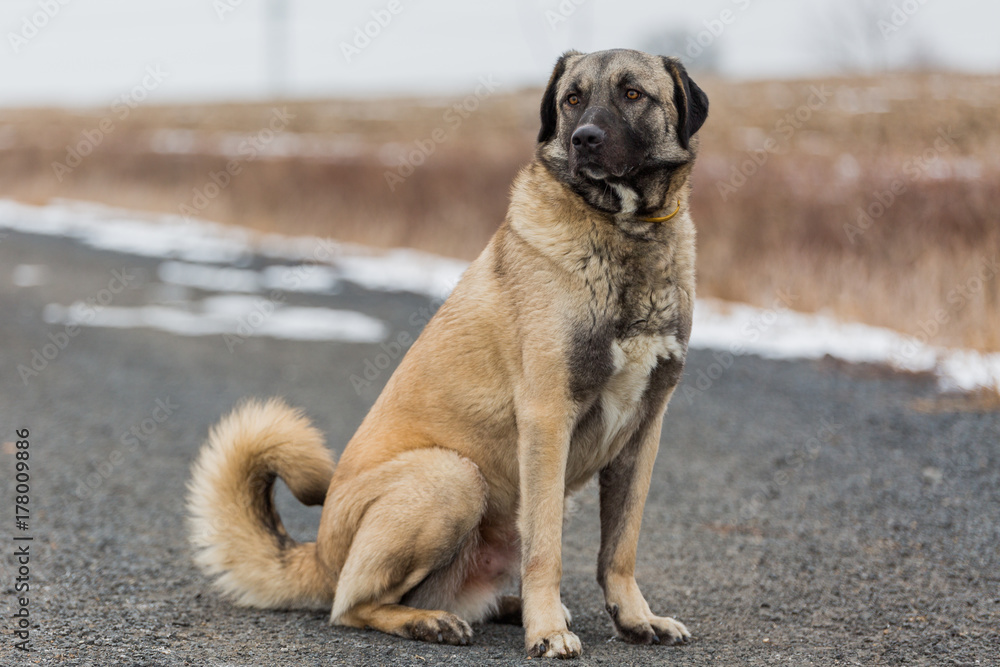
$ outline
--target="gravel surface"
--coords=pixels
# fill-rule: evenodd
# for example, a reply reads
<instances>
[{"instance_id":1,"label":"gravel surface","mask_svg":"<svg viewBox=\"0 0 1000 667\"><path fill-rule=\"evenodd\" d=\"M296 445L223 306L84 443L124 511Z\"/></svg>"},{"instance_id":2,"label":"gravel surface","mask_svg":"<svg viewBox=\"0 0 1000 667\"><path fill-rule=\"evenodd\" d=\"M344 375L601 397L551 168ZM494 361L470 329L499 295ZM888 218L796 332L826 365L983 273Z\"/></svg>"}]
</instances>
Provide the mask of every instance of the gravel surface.
<instances>
[{"instance_id":1,"label":"gravel surface","mask_svg":"<svg viewBox=\"0 0 1000 667\"><path fill-rule=\"evenodd\" d=\"M932 379L833 362L783 362L692 352L682 388L670 406L643 527L636 575L653 609L684 621L695 637L687 647L634 647L613 639L594 574L598 541L597 498L593 486L581 493L565 534L563 594L585 648L579 664L1000 665L1000 413L971 411L963 401L941 401ZM86 249L72 241L10 233L0 243L1 441L13 444L16 429L30 429L30 528L18 532L11 508L1 523L0 664L383 665L524 664L521 630L515 627L477 626L473 647L431 646L371 632L327 627L324 613L245 611L219 598L191 562L184 529L183 496L189 466L209 426L242 397L280 395L306 410L339 452L388 376L388 371L358 395L349 379L380 351L373 345L248 339L230 352L221 336L184 337L144 330L82 329L38 376L22 382L16 369L65 327L46 324L41 315L46 303L68 304L99 293L116 269L136 270L138 277L114 305L137 305L157 298L156 260ZM349 287L334 296L296 296L292 302L359 310L386 321L393 332L414 332L409 318L429 304L420 296L369 292ZM16 546L30 544L30 654L14 649ZM303 539L314 537L319 511L301 507L282 489L278 498L290 532ZM0 504L15 506L14 445L6 443L0 456ZM10 273L17 264L47 264L51 273L48 285L15 288ZM145 423L149 432L136 445L126 434Z\"/></svg>"}]
</instances>

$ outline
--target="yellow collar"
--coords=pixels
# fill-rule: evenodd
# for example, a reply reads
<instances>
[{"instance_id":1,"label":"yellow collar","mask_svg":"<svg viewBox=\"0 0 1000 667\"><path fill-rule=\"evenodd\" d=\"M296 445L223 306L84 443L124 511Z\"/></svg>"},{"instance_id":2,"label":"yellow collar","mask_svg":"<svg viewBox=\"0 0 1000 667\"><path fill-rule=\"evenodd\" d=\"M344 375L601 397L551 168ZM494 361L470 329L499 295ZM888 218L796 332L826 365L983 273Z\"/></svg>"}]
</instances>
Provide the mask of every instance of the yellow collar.
<instances>
[{"instance_id":1,"label":"yellow collar","mask_svg":"<svg viewBox=\"0 0 1000 667\"><path fill-rule=\"evenodd\" d=\"M643 222L655 223L666 222L670 220L678 214L680 207L680 202L678 201L677 208L673 212L666 216L654 218L637 218Z\"/></svg>"}]
</instances>

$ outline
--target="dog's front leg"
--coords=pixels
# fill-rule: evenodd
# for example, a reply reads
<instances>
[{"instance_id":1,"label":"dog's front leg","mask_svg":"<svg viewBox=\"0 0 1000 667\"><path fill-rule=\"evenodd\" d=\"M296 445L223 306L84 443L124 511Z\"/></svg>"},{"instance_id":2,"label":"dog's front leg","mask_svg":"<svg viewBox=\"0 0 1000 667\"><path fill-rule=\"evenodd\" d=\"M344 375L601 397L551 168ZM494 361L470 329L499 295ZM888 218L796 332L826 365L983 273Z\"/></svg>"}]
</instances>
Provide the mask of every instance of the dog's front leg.
<instances>
[{"instance_id":1,"label":"dog's front leg","mask_svg":"<svg viewBox=\"0 0 1000 667\"><path fill-rule=\"evenodd\" d=\"M661 434L662 409L632 437L617 457L600 472L600 501L601 543L598 561L597 578L605 594L606 606L619 636L630 643L682 643L691 636L683 624L671 618L654 615L639 589L634 576L638 541L643 511Z\"/></svg>"},{"instance_id":2,"label":"dog's front leg","mask_svg":"<svg viewBox=\"0 0 1000 667\"><path fill-rule=\"evenodd\" d=\"M522 618L525 631L526 648L530 656L558 657L563 658L579 656L582 649L580 639L568 629L560 597L560 586L562 569L561 548L566 466L571 432L572 416L572 402L540 396L536 386L517 414L519 432L518 436L520 492L519 519L522 553L521 569L522 583Z\"/></svg>"}]
</instances>

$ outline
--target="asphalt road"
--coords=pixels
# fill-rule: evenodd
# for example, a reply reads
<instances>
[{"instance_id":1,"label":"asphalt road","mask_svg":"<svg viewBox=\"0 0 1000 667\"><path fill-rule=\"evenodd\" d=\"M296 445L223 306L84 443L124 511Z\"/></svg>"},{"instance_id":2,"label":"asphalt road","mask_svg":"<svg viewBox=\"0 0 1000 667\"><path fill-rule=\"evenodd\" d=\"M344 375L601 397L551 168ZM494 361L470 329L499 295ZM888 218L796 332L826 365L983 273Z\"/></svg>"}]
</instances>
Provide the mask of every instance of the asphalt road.
<instances>
[{"instance_id":1,"label":"asphalt road","mask_svg":"<svg viewBox=\"0 0 1000 667\"><path fill-rule=\"evenodd\" d=\"M583 491L565 534L563 594L585 648L580 664L765 665L1000 664L1000 413L969 411L962 401L940 401L933 380L833 362L781 362L743 356L723 370L709 352L692 352L682 389L671 404L645 515L637 576L653 609L685 621L695 638L687 647L633 647L614 639L594 577L599 527L595 489ZM156 260L87 249L72 241L11 233L0 241L0 442L0 506L7 508L0 520L0 664L325 665L523 664L522 635L517 627L478 626L472 647L431 646L370 632L328 627L323 613L254 611L236 608L215 594L189 560L183 516L184 487L191 462L210 425L242 397L279 395L304 408L339 451L352 433L389 373L358 394L349 379L380 351L374 345L248 339L231 351L220 336L184 337L149 330L84 328L36 375L23 382L16 369L65 328L42 320L43 307L96 295L124 267L140 276L115 299L115 305L137 305L157 299ZM348 286L338 295L293 297L294 302L359 310L384 320L393 332L413 332L410 317L428 304L422 296L369 292ZM30 493L28 530L15 529L16 429L29 429ZM18 548L29 544L29 654L16 650ZM317 510L298 507L286 492L279 498L289 530L303 539L315 534ZM14 265L47 264L51 272L49 284L16 288L10 277ZM716 376L702 392L695 385L699 370Z\"/></svg>"}]
</instances>

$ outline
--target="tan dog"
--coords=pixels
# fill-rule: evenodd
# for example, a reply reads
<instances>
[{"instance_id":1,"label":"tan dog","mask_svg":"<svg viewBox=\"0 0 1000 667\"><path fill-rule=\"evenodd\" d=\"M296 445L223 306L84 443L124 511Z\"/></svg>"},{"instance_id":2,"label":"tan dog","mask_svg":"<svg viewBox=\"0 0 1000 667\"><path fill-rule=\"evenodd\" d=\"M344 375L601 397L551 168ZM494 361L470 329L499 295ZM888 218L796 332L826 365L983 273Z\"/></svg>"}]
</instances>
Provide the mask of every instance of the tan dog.
<instances>
[{"instance_id":1,"label":"tan dog","mask_svg":"<svg viewBox=\"0 0 1000 667\"><path fill-rule=\"evenodd\" d=\"M529 655L571 657L582 652L560 599L562 525L565 499L598 473L600 484L601 542L597 573L616 632L625 640L638 643L685 641L690 634L680 622L652 614L634 579L638 535L666 405L682 373L691 325L695 285L695 230L688 211L688 180L698 144L693 136L707 116L707 98L677 61L625 49L588 54L569 52L558 61L542 100L539 142L535 160L516 177L508 217L406 355L336 465L321 438L301 414L278 401L244 404L214 428L195 465L188 503L197 561L237 603L261 608L332 607L331 622L433 642L467 644L473 637L469 623L491 620L522 621ZM288 537L272 505L272 488L277 475L303 503L324 505L317 543L299 544ZM521 597L499 597L500 590L520 575Z\"/></svg>"}]
</instances>

